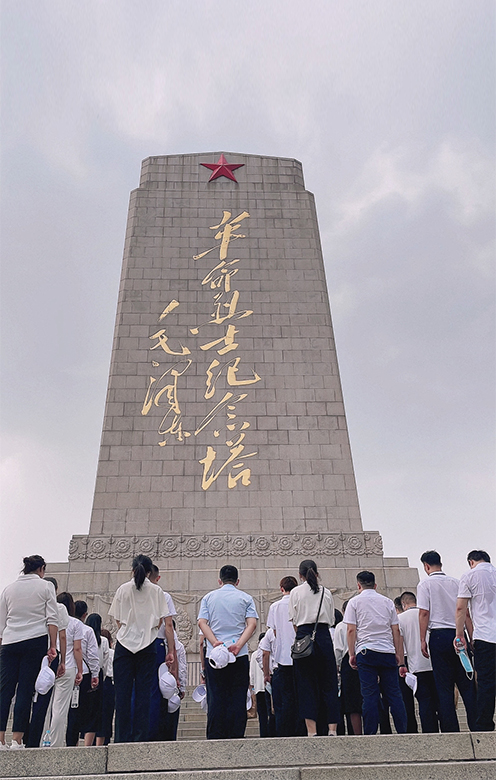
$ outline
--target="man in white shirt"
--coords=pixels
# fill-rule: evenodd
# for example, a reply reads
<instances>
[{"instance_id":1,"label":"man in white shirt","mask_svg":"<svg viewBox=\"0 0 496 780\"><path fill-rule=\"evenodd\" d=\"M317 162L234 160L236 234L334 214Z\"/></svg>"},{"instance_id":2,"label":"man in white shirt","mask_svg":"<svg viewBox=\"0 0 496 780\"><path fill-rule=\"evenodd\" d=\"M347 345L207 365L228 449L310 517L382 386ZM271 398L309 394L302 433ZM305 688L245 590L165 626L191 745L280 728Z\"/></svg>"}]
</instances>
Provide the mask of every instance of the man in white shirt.
<instances>
[{"instance_id":1,"label":"man in white shirt","mask_svg":"<svg viewBox=\"0 0 496 780\"><path fill-rule=\"evenodd\" d=\"M83 678L80 685L79 706L75 708L70 708L68 717L66 739L66 746L78 746L79 740L80 728L86 717L87 707L86 696L91 695L91 691L97 688L99 683L100 661L98 646L95 633L91 627L84 624L88 613L88 607L85 601L80 600L75 602L75 617L83 623L83 636L81 640L81 646L83 658Z\"/></svg>"},{"instance_id":2,"label":"man in white shirt","mask_svg":"<svg viewBox=\"0 0 496 780\"><path fill-rule=\"evenodd\" d=\"M280 737L304 735L303 724L298 730L298 712L291 647L295 640L295 633L293 624L289 619L289 598L291 590L299 584L294 576L286 576L280 582L280 589L283 594L282 598L270 605L267 620L267 627L273 629L275 639L273 657L276 667L271 677L265 677L265 683L270 681L272 688L272 699L275 717L276 736Z\"/></svg>"},{"instance_id":3,"label":"man in white shirt","mask_svg":"<svg viewBox=\"0 0 496 780\"><path fill-rule=\"evenodd\" d=\"M422 655L420 637L419 614L415 593L405 591L401 596L401 602L404 611L398 615L400 633L402 637L406 654L408 658L408 671L417 676L417 689L415 695L418 702L422 733L439 733L438 706L438 700L431 662Z\"/></svg>"},{"instance_id":4,"label":"man in white shirt","mask_svg":"<svg viewBox=\"0 0 496 780\"><path fill-rule=\"evenodd\" d=\"M356 576L359 594L348 601L343 621L348 625L347 632L349 662L352 668L358 669L363 700L363 720L364 734L376 734L378 729L380 713L380 680L383 693L389 704L397 733L407 733L407 716L399 685L398 666L403 677L407 673L403 663L403 649L398 624L398 619L393 602L376 591L375 575L371 572L363 571Z\"/></svg>"},{"instance_id":5,"label":"man in white shirt","mask_svg":"<svg viewBox=\"0 0 496 780\"><path fill-rule=\"evenodd\" d=\"M475 681L469 680L454 648L456 602L459 585L458 580L445 574L442 570L441 558L438 552L431 550L424 553L420 559L429 578L420 582L417 588L417 602L419 609L419 620L422 656L431 660L439 702L439 715L442 732L459 732L460 728L455 708L454 689L455 683L464 701L470 731L475 730L476 716ZM431 632L427 643L427 630Z\"/></svg>"},{"instance_id":6,"label":"man in white shirt","mask_svg":"<svg viewBox=\"0 0 496 780\"><path fill-rule=\"evenodd\" d=\"M473 550L466 556L471 570L462 576L459 585L456 612L456 637L466 647L463 629L467 607L469 601L473 627L474 664L477 675L477 716L476 727L478 731L493 731L495 727L494 718L496 683L496 569L492 564L487 552L480 550Z\"/></svg>"}]
</instances>

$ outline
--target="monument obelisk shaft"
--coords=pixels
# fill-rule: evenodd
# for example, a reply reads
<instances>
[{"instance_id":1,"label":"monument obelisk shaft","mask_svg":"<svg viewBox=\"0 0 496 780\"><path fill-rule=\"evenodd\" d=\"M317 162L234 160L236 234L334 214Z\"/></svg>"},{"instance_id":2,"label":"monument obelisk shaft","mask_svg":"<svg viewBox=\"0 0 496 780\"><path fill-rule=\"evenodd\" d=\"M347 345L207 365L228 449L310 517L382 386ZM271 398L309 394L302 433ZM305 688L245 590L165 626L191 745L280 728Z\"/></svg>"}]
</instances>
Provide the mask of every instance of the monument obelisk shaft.
<instances>
[{"instance_id":1,"label":"monument obelisk shaft","mask_svg":"<svg viewBox=\"0 0 496 780\"><path fill-rule=\"evenodd\" d=\"M257 595L262 612L276 593L280 577L295 570L301 557L316 558L328 584L342 594L355 590L355 573L362 567L376 570L381 588L413 587L418 578L405 559L384 560L378 532L363 532L342 396L314 199L304 186L301 164L295 160L247 155L216 153L148 158L143 164L140 186L131 196L109 385L89 536L72 538L69 560L70 578L76 590L88 590L89 579L101 610L115 587L128 576L132 555L146 552L164 571L164 584L184 606L184 622L193 625L196 599L215 585L217 568L227 560L241 568L243 587Z\"/></svg>"}]
</instances>

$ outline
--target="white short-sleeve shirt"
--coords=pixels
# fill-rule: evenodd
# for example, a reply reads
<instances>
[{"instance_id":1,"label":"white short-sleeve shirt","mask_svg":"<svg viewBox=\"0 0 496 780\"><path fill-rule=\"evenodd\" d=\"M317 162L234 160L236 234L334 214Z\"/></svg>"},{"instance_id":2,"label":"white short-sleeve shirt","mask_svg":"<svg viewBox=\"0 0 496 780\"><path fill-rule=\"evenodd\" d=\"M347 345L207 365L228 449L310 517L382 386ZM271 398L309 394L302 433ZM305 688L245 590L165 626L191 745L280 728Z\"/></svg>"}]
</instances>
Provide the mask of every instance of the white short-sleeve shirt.
<instances>
[{"instance_id":1,"label":"white short-sleeve shirt","mask_svg":"<svg viewBox=\"0 0 496 780\"><path fill-rule=\"evenodd\" d=\"M160 619L169 615L166 599L162 589L145 578L140 590L138 590L133 579L120 586L115 595L109 612L121 625L117 634L117 640L132 653L136 653L148 646L157 638Z\"/></svg>"},{"instance_id":2,"label":"white short-sleeve shirt","mask_svg":"<svg viewBox=\"0 0 496 780\"><path fill-rule=\"evenodd\" d=\"M271 604L267 618L267 626L273 629L275 634L274 651L274 660L279 665L291 666L293 662L291 655L291 647L295 640L295 633L293 624L289 619L289 605L290 593L283 596L280 600Z\"/></svg>"},{"instance_id":3,"label":"white short-sleeve shirt","mask_svg":"<svg viewBox=\"0 0 496 780\"><path fill-rule=\"evenodd\" d=\"M459 584L458 597L470 599L470 608L474 629L473 639L496 644L496 569L491 563L481 562L461 577Z\"/></svg>"},{"instance_id":4,"label":"white short-sleeve shirt","mask_svg":"<svg viewBox=\"0 0 496 780\"><path fill-rule=\"evenodd\" d=\"M408 657L408 670L413 673L428 671L432 671L432 665L430 659L426 659L422 654L420 636L419 611L418 607L411 607L398 615L400 634L401 632L404 642L405 653Z\"/></svg>"},{"instance_id":5,"label":"white short-sleeve shirt","mask_svg":"<svg viewBox=\"0 0 496 780\"><path fill-rule=\"evenodd\" d=\"M347 624L356 625L356 644L355 649L357 653L366 648L374 651L386 653L395 653L392 631L392 625L398 625L398 617L392 600L380 594L374 589L364 589L358 595L351 598L347 605L343 621Z\"/></svg>"},{"instance_id":6,"label":"white short-sleeve shirt","mask_svg":"<svg viewBox=\"0 0 496 780\"><path fill-rule=\"evenodd\" d=\"M322 586L319 587L319 591L315 594L307 581L298 586L292 589L289 595L288 610L288 615L291 621L297 626L315 623L318 615L318 623L328 624L329 626L333 626L335 622L334 607L333 597L329 589L326 588L319 613L319 607L322 596Z\"/></svg>"},{"instance_id":7,"label":"white short-sleeve shirt","mask_svg":"<svg viewBox=\"0 0 496 780\"><path fill-rule=\"evenodd\" d=\"M451 577L440 571L431 573L425 580L421 581L417 587L417 605L419 609L429 611L429 630L452 628L456 628L455 616L459 582L456 578Z\"/></svg>"}]
</instances>

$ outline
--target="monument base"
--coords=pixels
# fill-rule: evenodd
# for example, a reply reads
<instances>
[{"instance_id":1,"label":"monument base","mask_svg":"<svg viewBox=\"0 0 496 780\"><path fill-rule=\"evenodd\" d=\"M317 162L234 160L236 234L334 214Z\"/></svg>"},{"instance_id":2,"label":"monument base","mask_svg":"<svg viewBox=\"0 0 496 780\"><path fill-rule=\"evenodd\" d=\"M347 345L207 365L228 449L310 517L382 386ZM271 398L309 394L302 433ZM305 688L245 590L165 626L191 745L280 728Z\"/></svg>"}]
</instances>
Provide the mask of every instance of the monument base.
<instances>
[{"instance_id":1,"label":"monument base","mask_svg":"<svg viewBox=\"0 0 496 780\"><path fill-rule=\"evenodd\" d=\"M345 533L318 533L242 535L216 534L202 537L182 535L161 537L101 537L75 536L71 542L68 563L52 563L49 568L59 581L59 590L68 590L74 598L87 600L89 609L102 615L104 625L115 634L115 624L106 616L117 587L129 579L133 556L140 553L148 554L161 570L160 585L172 595L178 614L176 620L178 635L190 655L198 652L196 620L201 599L207 592L217 587L219 568L228 561L239 569L240 588L253 595L260 618L259 629L264 628L270 603L280 598L279 582L285 575L297 575L299 562L306 558L316 559L323 584L332 590L337 608L347 599L356 594L356 574L363 569L375 572L378 590L392 599L405 590L414 590L419 580L418 570L409 567L407 558L385 558L382 554L382 540L377 532Z\"/></svg>"}]
</instances>

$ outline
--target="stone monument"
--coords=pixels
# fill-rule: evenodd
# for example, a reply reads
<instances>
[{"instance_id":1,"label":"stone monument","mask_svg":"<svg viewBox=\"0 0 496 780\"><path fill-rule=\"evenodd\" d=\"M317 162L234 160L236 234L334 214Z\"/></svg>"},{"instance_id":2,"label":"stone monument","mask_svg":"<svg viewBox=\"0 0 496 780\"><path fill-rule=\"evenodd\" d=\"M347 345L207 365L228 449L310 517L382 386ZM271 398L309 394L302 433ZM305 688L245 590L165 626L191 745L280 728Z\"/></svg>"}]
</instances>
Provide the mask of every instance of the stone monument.
<instances>
[{"instance_id":1,"label":"stone monument","mask_svg":"<svg viewBox=\"0 0 496 780\"><path fill-rule=\"evenodd\" d=\"M62 587L89 601L90 608L105 615L116 588L129 577L132 557L139 552L149 555L162 571L161 585L172 594L178 611L178 633L191 653L197 650L196 614L200 597L216 586L219 566L229 561L240 569L240 586L255 596L262 624L282 576L296 573L300 559L315 558L325 584L334 590L337 603L355 592L355 573L364 568L375 571L380 591L393 595L416 586L418 575L405 558L385 559L378 531L363 531L344 409L313 194L305 190L301 165L297 160L241 154L215 153L150 157L143 162L139 188L131 193L108 391L89 535L72 537L68 564L55 565Z\"/></svg>"}]
</instances>

